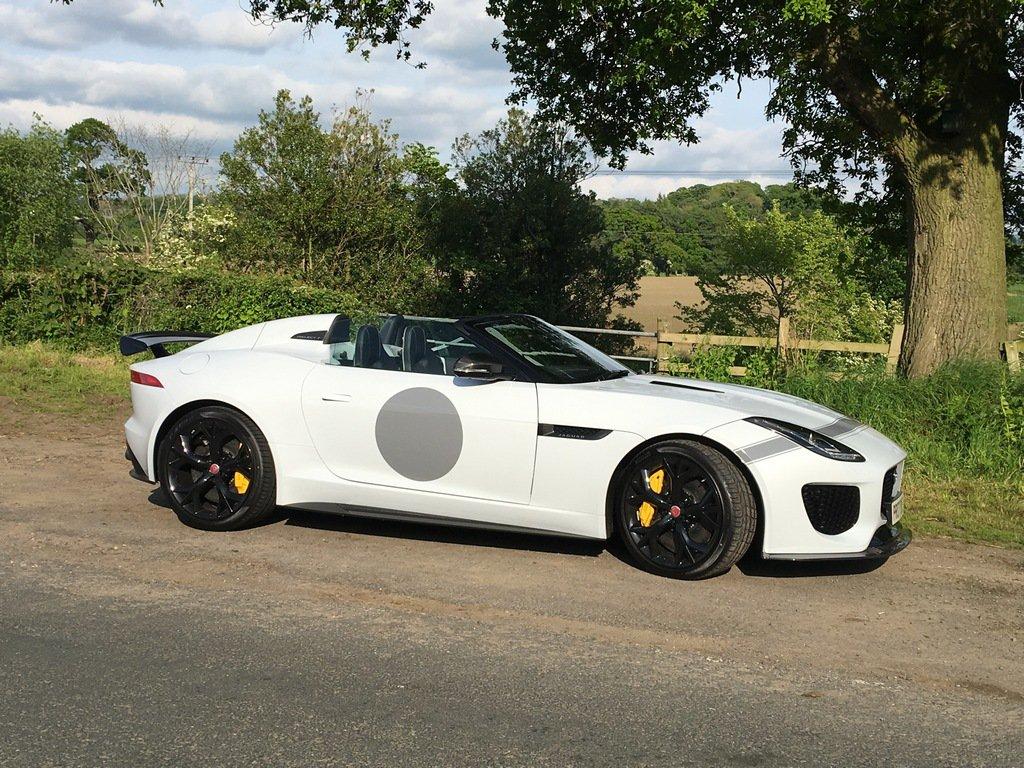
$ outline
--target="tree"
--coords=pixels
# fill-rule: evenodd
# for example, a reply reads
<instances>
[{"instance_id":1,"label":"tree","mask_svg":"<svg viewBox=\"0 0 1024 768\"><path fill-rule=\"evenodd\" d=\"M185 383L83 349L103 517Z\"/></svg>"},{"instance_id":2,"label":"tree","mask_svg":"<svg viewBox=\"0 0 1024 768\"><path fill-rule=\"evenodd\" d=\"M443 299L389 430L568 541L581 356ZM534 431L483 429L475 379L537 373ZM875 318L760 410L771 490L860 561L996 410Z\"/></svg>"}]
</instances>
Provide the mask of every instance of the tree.
<instances>
[{"instance_id":1,"label":"tree","mask_svg":"<svg viewBox=\"0 0 1024 768\"><path fill-rule=\"evenodd\" d=\"M630 302L640 270L640 258L633 254L620 259L601 237L604 217L593 196L579 191L578 184L591 170L585 146L564 127L536 121L522 111L513 110L499 124L476 137L464 136L453 147L454 165L461 190L446 201L436 253L438 268L450 290L454 313L522 311L538 314L555 322L578 324L604 324L615 306Z\"/></svg>"},{"instance_id":2,"label":"tree","mask_svg":"<svg viewBox=\"0 0 1024 768\"><path fill-rule=\"evenodd\" d=\"M785 145L796 165L809 161L818 167L805 180L836 185L844 173L871 185L883 173L897 180L906 201L905 231L910 234L906 328L902 365L910 375L925 375L946 360L961 357L995 357L1006 331L1004 230L1001 189L1009 115L1022 104L1016 73L1023 63L1020 6L1011 0L934 3L898 0L884 4L863 0L838 6L818 0L713 3L705 0L678 0L657 6L627 1L603 3L584 14L553 2L527 3L520 0L492 0L492 11L504 16L508 28L504 48L515 73L518 96L535 96L542 109L577 125L598 149L620 157L652 138L697 139L691 120L706 111L709 94L729 77L767 77L776 82L768 112L789 122Z\"/></svg>"},{"instance_id":3,"label":"tree","mask_svg":"<svg viewBox=\"0 0 1024 768\"><path fill-rule=\"evenodd\" d=\"M506 23L501 46L513 70L516 99L534 98L545 115L569 122L601 153L607 152L621 164L630 149L648 150L650 139L698 140L693 121L707 110L710 94L731 78L770 78L775 85L767 112L788 122L784 146L792 159L807 182L838 186L844 176L862 180L868 194L881 176L893 179L906 202L904 229L909 239L906 329L901 364L910 375L925 375L947 360L963 357L994 357L1006 331L1003 181L1007 143L1015 144L1010 118L1024 109L1022 5L1018 0L952 0L944 2L857 0L839 5L822 0L613 0L583 4L546 0L488 0L489 12ZM432 7L428 0L258 0L250 5L255 18L297 21L310 28L326 23L345 30L349 49L395 44L399 58L410 58L405 30L420 27Z\"/></svg>"},{"instance_id":4,"label":"tree","mask_svg":"<svg viewBox=\"0 0 1024 768\"><path fill-rule=\"evenodd\" d=\"M263 266L299 273L312 282L355 287L369 302L395 311L408 306L414 296L430 289L423 237L417 218L416 179L431 172L428 148L414 147L403 155L387 122L374 122L367 108L354 105L338 115L329 131L324 129L309 97L295 101L287 90L277 94L273 111L261 111L257 125L246 129L235 142L233 150L221 156L222 201L232 209L237 225L225 246L231 266L246 269Z\"/></svg>"},{"instance_id":5,"label":"tree","mask_svg":"<svg viewBox=\"0 0 1024 768\"><path fill-rule=\"evenodd\" d=\"M0 130L0 265L20 267L38 265L56 258L71 245L74 228L74 196L69 155L62 136L37 116L34 125L25 135L11 128Z\"/></svg>"},{"instance_id":6,"label":"tree","mask_svg":"<svg viewBox=\"0 0 1024 768\"><path fill-rule=\"evenodd\" d=\"M883 341L891 327L885 303L872 301L851 271L855 261L856 241L831 217L817 210L804 215L784 213L776 202L761 218L745 218L732 208L726 208L727 222L723 234L719 261L698 274L698 284L706 303L698 307L681 307L680 318L707 333L777 335L782 317L790 319L794 333L804 337L846 340Z\"/></svg>"},{"instance_id":7,"label":"tree","mask_svg":"<svg viewBox=\"0 0 1024 768\"><path fill-rule=\"evenodd\" d=\"M111 218L109 210L104 210L104 206L108 205L124 191L124 184L121 177L135 175L144 176L146 172L145 158L127 147L109 125L95 118L87 118L69 127L65 134L72 159L75 165L72 179L83 189L84 207L80 220L87 244L95 243L101 229L107 229ZM142 179L132 179L132 186L137 185Z\"/></svg>"}]
</instances>

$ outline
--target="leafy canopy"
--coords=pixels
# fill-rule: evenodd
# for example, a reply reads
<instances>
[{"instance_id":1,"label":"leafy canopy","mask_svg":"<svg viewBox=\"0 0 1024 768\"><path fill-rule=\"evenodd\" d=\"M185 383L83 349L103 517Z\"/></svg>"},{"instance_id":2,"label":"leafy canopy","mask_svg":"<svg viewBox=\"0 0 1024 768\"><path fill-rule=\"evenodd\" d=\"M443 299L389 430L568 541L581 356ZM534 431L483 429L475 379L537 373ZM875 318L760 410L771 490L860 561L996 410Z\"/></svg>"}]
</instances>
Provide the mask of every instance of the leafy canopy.
<instances>
[{"instance_id":1,"label":"leafy canopy","mask_svg":"<svg viewBox=\"0 0 1024 768\"><path fill-rule=\"evenodd\" d=\"M234 224L224 244L232 265L247 269L267 267L303 274L306 279L328 285L360 285L372 302L398 309L408 301L410 294L424 287L426 267L414 193L418 178L431 169L425 148L414 144L407 160L387 122L375 122L366 107L353 106L337 115L329 131L324 129L309 97L296 101L287 90L277 94L273 111L261 111L257 125L246 129L237 139L232 151L221 156L222 200L234 214Z\"/></svg>"},{"instance_id":2,"label":"leafy canopy","mask_svg":"<svg viewBox=\"0 0 1024 768\"><path fill-rule=\"evenodd\" d=\"M0 266L20 267L51 263L71 245L74 231L74 188L70 178L71 162L63 136L36 116L35 124L24 135L12 128L0 129L0 249Z\"/></svg>"},{"instance_id":3,"label":"leafy canopy","mask_svg":"<svg viewBox=\"0 0 1024 768\"><path fill-rule=\"evenodd\" d=\"M706 303L697 307L680 307L682 319L706 332L775 335L782 317L790 318L793 330L801 337L882 341L888 333L899 304L887 305L869 298L856 276L856 240L829 215L818 210L806 215L786 214L776 202L761 218L745 218L732 208L727 208L727 225L723 234L720 263L698 272L698 284Z\"/></svg>"},{"instance_id":4,"label":"leafy canopy","mask_svg":"<svg viewBox=\"0 0 1024 768\"><path fill-rule=\"evenodd\" d=\"M453 162L459 185L446 199L435 244L438 269L449 284L455 312L525 311L539 314L552 321L581 324L603 323L615 304L629 301L640 270L640 259L634 253L619 257L601 237L604 219L593 195L580 192L577 184L591 169L585 146L564 127L536 120L520 110L513 110L492 129L458 140L453 149Z\"/></svg>"}]
</instances>

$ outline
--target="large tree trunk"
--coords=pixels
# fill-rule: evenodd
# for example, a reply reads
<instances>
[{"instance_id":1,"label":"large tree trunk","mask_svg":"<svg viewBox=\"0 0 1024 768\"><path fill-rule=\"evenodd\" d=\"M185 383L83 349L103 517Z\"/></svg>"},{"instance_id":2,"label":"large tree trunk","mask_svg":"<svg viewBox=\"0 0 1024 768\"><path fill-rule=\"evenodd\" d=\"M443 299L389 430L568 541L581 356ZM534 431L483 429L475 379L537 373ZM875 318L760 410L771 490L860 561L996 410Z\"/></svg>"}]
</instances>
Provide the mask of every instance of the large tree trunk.
<instances>
[{"instance_id":1,"label":"large tree trunk","mask_svg":"<svg viewBox=\"0 0 1024 768\"><path fill-rule=\"evenodd\" d=\"M900 364L903 371L912 378L927 375L949 360L998 358L1000 342L1005 340L1007 330L1005 242L1002 197L1001 152L983 150L984 142L964 142L957 151L933 152L920 156L907 173L910 250L904 340Z\"/></svg>"}]
</instances>

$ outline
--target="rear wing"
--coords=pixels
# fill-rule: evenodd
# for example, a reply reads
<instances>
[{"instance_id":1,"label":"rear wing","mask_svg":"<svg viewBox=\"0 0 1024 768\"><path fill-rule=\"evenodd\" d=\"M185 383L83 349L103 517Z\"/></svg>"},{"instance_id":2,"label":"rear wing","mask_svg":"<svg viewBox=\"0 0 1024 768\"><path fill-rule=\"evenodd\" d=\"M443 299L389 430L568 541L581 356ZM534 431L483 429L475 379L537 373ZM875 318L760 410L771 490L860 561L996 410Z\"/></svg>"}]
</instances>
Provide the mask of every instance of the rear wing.
<instances>
[{"instance_id":1,"label":"rear wing","mask_svg":"<svg viewBox=\"0 0 1024 768\"><path fill-rule=\"evenodd\" d=\"M150 350L156 358L166 357L171 354L164 345L172 343L196 343L213 337L213 334L208 334L193 332L171 331L149 331L120 336L119 348L122 355L129 356Z\"/></svg>"}]
</instances>

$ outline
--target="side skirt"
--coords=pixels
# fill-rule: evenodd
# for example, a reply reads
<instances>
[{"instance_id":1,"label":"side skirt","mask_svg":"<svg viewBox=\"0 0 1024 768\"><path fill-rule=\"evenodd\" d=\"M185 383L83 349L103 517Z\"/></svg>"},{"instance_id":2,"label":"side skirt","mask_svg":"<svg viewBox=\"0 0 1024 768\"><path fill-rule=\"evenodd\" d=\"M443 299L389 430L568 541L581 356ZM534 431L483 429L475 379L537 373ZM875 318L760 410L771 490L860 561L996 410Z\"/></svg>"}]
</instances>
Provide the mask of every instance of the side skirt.
<instances>
[{"instance_id":1,"label":"side skirt","mask_svg":"<svg viewBox=\"0 0 1024 768\"><path fill-rule=\"evenodd\" d=\"M305 503L298 505L284 505L282 509L297 509L341 515L414 523L469 528L574 539L589 540L606 540L601 538L577 535L562 532L493 523L434 515L379 508L327 503Z\"/></svg>"}]
</instances>

